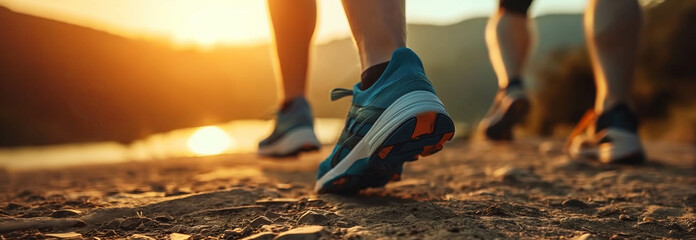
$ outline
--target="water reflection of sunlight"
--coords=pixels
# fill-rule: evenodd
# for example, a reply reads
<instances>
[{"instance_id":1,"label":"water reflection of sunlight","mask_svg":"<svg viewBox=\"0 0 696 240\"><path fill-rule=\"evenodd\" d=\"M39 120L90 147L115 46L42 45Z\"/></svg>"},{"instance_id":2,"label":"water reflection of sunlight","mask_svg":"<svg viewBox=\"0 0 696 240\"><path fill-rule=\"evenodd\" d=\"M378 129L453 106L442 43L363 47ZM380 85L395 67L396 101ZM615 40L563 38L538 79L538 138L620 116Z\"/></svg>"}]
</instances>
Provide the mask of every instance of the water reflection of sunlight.
<instances>
[{"instance_id":1,"label":"water reflection of sunlight","mask_svg":"<svg viewBox=\"0 0 696 240\"><path fill-rule=\"evenodd\" d=\"M202 127L195 131L188 139L187 144L190 150L194 153L201 156L210 155L214 155L222 153L233 145L233 141L227 133L218 127L212 126L205 126L207 127Z\"/></svg>"},{"instance_id":2,"label":"water reflection of sunlight","mask_svg":"<svg viewBox=\"0 0 696 240\"><path fill-rule=\"evenodd\" d=\"M126 145L113 142L77 144L50 146L26 147L15 149L0 149L0 168L5 167L12 169L25 169L34 168L57 167L72 165L110 163L129 161L142 161L146 160L196 156L205 156L221 154L246 153L252 153L256 151L258 142L270 134L273 129L273 120L253 120L237 120L214 126L174 130L169 132L154 134ZM322 144L332 144L338 138L344 121L340 119L316 119L315 126L317 136Z\"/></svg>"},{"instance_id":3,"label":"water reflection of sunlight","mask_svg":"<svg viewBox=\"0 0 696 240\"><path fill-rule=\"evenodd\" d=\"M236 120L223 124L198 128L179 129L168 132L155 134L127 145L113 142L61 145L53 146L25 147L14 149L0 149L0 168L20 169L58 167L74 165L112 163L130 161L138 161L184 157L217 155L218 154L253 153L257 150L258 142L270 134L273 129L274 122L270 120L255 120ZM325 145L334 144L340 134L345 121L341 119L334 119L320 118L315 120L315 131L320 142ZM457 124L457 129L466 129Z\"/></svg>"}]
</instances>

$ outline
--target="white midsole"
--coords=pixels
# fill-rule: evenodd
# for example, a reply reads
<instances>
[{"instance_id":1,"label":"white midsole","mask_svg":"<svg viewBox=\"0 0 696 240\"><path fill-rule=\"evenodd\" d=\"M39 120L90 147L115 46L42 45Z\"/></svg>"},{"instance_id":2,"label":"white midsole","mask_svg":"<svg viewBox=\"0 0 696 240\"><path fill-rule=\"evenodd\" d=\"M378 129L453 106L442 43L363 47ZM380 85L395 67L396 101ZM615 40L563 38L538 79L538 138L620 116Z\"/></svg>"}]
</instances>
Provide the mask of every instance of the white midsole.
<instances>
[{"instance_id":1,"label":"white midsole","mask_svg":"<svg viewBox=\"0 0 696 240\"><path fill-rule=\"evenodd\" d=\"M569 153L572 158L578 158L582 157L589 158L598 159L602 162L606 163L610 163L617 159L643 152L642 144L638 135L634 133L617 129L613 129L609 128L597 134L594 138L601 138L604 136L608 136L614 140L608 143L602 143L598 145L585 146L582 142L590 141L581 135L573 139Z\"/></svg>"},{"instance_id":2,"label":"white midsole","mask_svg":"<svg viewBox=\"0 0 696 240\"><path fill-rule=\"evenodd\" d=\"M335 167L330 170L316 182L315 188L315 192L319 190L325 183L335 178L345 172L358 160L371 156L382 144L391 133L404 122L424 112L435 112L444 114L449 116L445 110L444 106L437 96L431 92L419 90L408 93L402 96L393 103L386 109L367 133L346 156Z\"/></svg>"},{"instance_id":3,"label":"white midsole","mask_svg":"<svg viewBox=\"0 0 696 240\"><path fill-rule=\"evenodd\" d=\"M314 132L314 128L307 126L309 127L301 127L293 130L287 133L279 139L274 143L263 147L259 147L258 154L263 155L285 155L294 152L303 147L307 145L318 147L321 146Z\"/></svg>"},{"instance_id":4,"label":"white midsole","mask_svg":"<svg viewBox=\"0 0 696 240\"><path fill-rule=\"evenodd\" d=\"M604 130L603 134L610 136L613 140L611 143L603 143L599 145L599 157L600 161L606 163L610 163L617 159L643 152L641 143L640 139L638 135L634 133L617 129L610 129L612 128Z\"/></svg>"}]
</instances>

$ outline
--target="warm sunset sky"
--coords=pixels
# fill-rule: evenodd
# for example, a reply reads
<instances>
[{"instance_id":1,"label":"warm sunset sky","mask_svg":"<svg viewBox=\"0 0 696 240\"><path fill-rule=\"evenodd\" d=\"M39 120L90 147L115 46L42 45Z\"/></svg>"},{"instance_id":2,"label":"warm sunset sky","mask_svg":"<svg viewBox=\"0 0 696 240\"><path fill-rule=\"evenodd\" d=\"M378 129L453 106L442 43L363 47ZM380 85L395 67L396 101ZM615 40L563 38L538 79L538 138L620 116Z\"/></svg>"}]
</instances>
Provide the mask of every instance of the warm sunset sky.
<instances>
[{"instance_id":1,"label":"warm sunset sky","mask_svg":"<svg viewBox=\"0 0 696 240\"><path fill-rule=\"evenodd\" d=\"M266 12L266 1L260 0L0 0L0 5L5 6L15 11L94 28L129 37L146 38L171 39L175 45L183 46L194 45L206 47L218 44L240 45L265 43L269 41L268 18ZM407 0L407 18L410 23L441 24L451 24L472 17L486 16L495 10L498 0ZM339 0L319 0L319 18L317 42L324 42L341 37L349 36L349 28ZM537 0L532 7L532 15L539 15L555 13L580 13L583 9L587 0Z\"/></svg>"}]
</instances>

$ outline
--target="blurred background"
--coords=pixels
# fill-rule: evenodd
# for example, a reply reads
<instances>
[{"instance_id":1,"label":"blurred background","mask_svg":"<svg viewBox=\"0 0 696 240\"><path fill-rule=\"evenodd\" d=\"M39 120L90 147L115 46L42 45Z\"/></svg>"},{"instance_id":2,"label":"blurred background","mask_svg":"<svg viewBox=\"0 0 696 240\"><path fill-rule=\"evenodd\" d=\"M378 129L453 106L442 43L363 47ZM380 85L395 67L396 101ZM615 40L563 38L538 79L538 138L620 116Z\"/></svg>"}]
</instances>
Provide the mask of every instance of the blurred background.
<instances>
[{"instance_id":1,"label":"blurred background","mask_svg":"<svg viewBox=\"0 0 696 240\"><path fill-rule=\"evenodd\" d=\"M268 18L265 1L231 0L153 0L149 1L129 0L0 0L0 166L18 168L215 154L253 152L258 141L271 131L271 119L278 103ZM458 137L468 137L491 104L497 85L484 41L484 30L488 16L497 9L497 0L408 0L407 5L408 45L421 56L428 74L457 125ZM645 19L633 92L636 108L643 122L640 134L647 140L696 142L696 35L696 1L672 0L641 0ZM536 0L532 6L530 23L536 33L534 49L528 61L525 77L533 99L533 110L521 131L526 136L563 138L594 100L594 84L582 30L582 14L587 0ZM359 80L360 70L358 58L340 0L319 0L319 15L309 79L309 99L318 118L317 130L322 143L332 144L341 128L350 101L329 102L329 90L336 87L350 87Z\"/></svg>"}]
</instances>

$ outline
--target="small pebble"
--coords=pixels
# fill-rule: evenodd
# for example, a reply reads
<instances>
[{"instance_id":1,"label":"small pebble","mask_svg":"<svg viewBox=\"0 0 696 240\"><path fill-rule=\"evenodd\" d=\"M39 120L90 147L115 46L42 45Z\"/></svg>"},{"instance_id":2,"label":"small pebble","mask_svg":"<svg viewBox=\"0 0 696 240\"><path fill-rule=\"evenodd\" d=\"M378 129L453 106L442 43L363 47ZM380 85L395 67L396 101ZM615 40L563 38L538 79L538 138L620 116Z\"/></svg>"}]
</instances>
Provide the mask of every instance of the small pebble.
<instances>
[{"instance_id":1,"label":"small pebble","mask_svg":"<svg viewBox=\"0 0 696 240\"><path fill-rule=\"evenodd\" d=\"M289 190L293 188L293 185L292 184L278 183L277 185L276 183L276 188L280 190Z\"/></svg>"},{"instance_id":2,"label":"small pebble","mask_svg":"<svg viewBox=\"0 0 696 240\"><path fill-rule=\"evenodd\" d=\"M175 233L171 233L169 236L170 240L187 240L191 239L192 236L187 234Z\"/></svg>"},{"instance_id":3,"label":"small pebble","mask_svg":"<svg viewBox=\"0 0 696 240\"><path fill-rule=\"evenodd\" d=\"M359 226L355 226L345 230L345 235L343 236L347 239L371 239L376 238L372 233L363 227Z\"/></svg>"},{"instance_id":4,"label":"small pebble","mask_svg":"<svg viewBox=\"0 0 696 240\"><path fill-rule=\"evenodd\" d=\"M82 211L67 209L60 209L62 210L57 210L52 213L51 216L51 217L56 218L65 218L74 217L78 216L81 212Z\"/></svg>"},{"instance_id":5,"label":"small pebble","mask_svg":"<svg viewBox=\"0 0 696 240\"><path fill-rule=\"evenodd\" d=\"M634 218L627 214L621 214L619 217L620 220L625 221L631 221L635 220Z\"/></svg>"},{"instance_id":6,"label":"small pebble","mask_svg":"<svg viewBox=\"0 0 696 240\"><path fill-rule=\"evenodd\" d=\"M588 240L592 239L593 235L589 233L586 233L582 235L577 237L577 238L574 239L578 240Z\"/></svg>"},{"instance_id":7,"label":"small pebble","mask_svg":"<svg viewBox=\"0 0 696 240\"><path fill-rule=\"evenodd\" d=\"M528 173L524 170L510 166L505 166L507 167L500 168L496 170L493 172L493 176L502 180L516 180L517 177L527 175Z\"/></svg>"},{"instance_id":8,"label":"small pebble","mask_svg":"<svg viewBox=\"0 0 696 240\"><path fill-rule=\"evenodd\" d=\"M139 234L134 234L129 237L128 236L128 240L156 240L153 238L145 235Z\"/></svg>"},{"instance_id":9,"label":"small pebble","mask_svg":"<svg viewBox=\"0 0 696 240\"><path fill-rule=\"evenodd\" d=\"M330 237L330 233L325 227L321 226L308 226L304 227L300 227L282 233L277 236L274 240L313 240L326 239Z\"/></svg>"},{"instance_id":10,"label":"small pebble","mask_svg":"<svg viewBox=\"0 0 696 240\"><path fill-rule=\"evenodd\" d=\"M225 230L223 235L223 239L227 240L230 239L238 239L244 236L250 235L252 232L252 230L250 228L246 227L244 228L236 228L233 230Z\"/></svg>"},{"instance_id":11,"label":"small pebble","mask_svg":"<svg viewBox=\"0 0 696 240\"><path fill-rule=\"evenodd\" d=\"M588 205L582 201L575 199L569 199L562 202L563 207L564 206L566 207L579 208L583 208L581 209L587 208L590 206Z\"/></svg>"},{"instance_id":12,"label":"small pebble","mask_svg":"<svg viewBox=\"0 0 696 240\"><path fill-rule=\"evenodd\" d=\"M80 233L72 232L68 232L64 233L53 233L45 234L44 236L62 239L75 239L82 238L82 236Z\"/></svg>"},{"instance_id":13,"label":"small pebble","mask_svg":"<svg viewBox=\"0 0 696 240\"><path fill-rule=\"evenodd\" d=\"M654 222L655 220L654 218L650 217L644 217L643 220L643 222Z\"/></svg>"},{"instance_id":14,"label":"small pebble","mask_svg":"<svg viewBox=\"0 0 696 240\"><path fill-rule=\"evenodd\" d=\"M621 240L625 239L624 237L617 234L613 235L608 239L613 240Z\"/></svg>"},{"instance_id":15,"label":"small pebble","mask_svg":"<svg viewBox=\"0 0 696 240\"><path fill-rule=\"evenodd\" d=\"M274 229L276 228L272 225L265 225L261 227L258 232L275 232Z\"/></svg>"},{"instance_id":16,"label":"small pebble","mask_svg":"<svg viewBox=\"0 0 696 240\"><path fill-rule=\"evenodd\" d=\"M328 219L329 218L324 215L310 210L302 214L298 220L298 224L317 225L325 223Z\"/></svg>"},{"instance_id":17,"label":"small pebble","mask_svg":"<svg viewBox=\"0 0 696 240\"><path fill-rule=\"evenodd\" d=\"M243 240L272 240L274 239L276 235L274 233L270 232L262 232L243 238Z\"/></svg>"}]
</instances>

